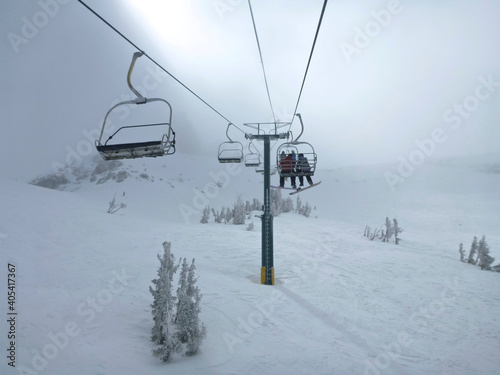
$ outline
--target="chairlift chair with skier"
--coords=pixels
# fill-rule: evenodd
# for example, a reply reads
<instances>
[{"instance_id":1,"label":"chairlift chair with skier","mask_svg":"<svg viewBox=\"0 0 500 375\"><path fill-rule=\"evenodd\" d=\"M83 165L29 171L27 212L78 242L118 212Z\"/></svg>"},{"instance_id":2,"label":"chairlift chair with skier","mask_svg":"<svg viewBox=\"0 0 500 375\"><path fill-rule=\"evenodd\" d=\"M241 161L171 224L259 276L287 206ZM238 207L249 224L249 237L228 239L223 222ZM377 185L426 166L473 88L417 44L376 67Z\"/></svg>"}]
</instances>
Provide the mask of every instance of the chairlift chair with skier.
<instances>
[{"instance_id":1,"label":"chairlift chair with skier","mask_svg":"<svg viewBox=\"0 0 500 375\"><path fill-rule=\"evenodd\" d=\"M289 177L314 176L317 162L317 156L313 147L310 143L301 141L299 139L303 132L304 128L301 115L297 113L296 115L299 119L302 127L302 131L296 139L282 144L277 149L276 164L278 172L281 177Z\"/></svg>"}]
</instances>

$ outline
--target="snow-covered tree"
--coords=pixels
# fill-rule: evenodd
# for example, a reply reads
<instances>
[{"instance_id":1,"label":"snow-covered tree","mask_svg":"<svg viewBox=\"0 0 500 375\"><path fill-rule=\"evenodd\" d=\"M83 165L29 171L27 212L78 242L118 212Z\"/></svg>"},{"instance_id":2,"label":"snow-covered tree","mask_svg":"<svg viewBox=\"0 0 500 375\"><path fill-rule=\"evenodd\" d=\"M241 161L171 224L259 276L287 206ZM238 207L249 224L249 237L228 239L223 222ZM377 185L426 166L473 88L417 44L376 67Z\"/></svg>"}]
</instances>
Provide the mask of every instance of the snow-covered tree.
<instances>
[{"instance_id":1,"label":"snow-covered tree","mask_svg":"<svg viewBox=\"0 0 500 375\"><path fill-rule=\"evenodd\" d=\"M244 202L239 196L232 208L224 208L223 206L220 212L212 208L210 212L213 214L215 223L221 223L222 221L226 224L231 222L236 225L240 225L245 224L246 219L251 219L251 215L252 211L259 211L263 209L263 205L259 200L254 198L252 202L248 201ZM284 199L281 195L281 191L273 188L270 192L270 211L272 216L275 217L282 213L293 212L294 210L294 203L292 198L288 197ZM300 201L300 197L297 197L298 207L295 212L308 217L312 210L311 206L307 203L305 205ZM204 210L202 218L200 221L208 220L208 211Z\"/></svg>"},{"instance_id":2,"label":"snow-covered tree","mask_svg":"<svg viewBox=\"0 0 500 375\"><path fill-rule=\"evenodd\" d=\"M262 203L256 198L254 198L252 202L252 210L254 211L258 211L262 209Z\"/></svg>"},{"instance_id":3,"label":"snow-covered tree","mask_svg":"<svg viewBox=\"0 0 500 375\"><path fill-rule=\"evenodd\" d=\"M364 234L365 237L369 237L370 232L370 228L367 224L365 227Z\"/></svg>"},{"instance_id":4,"label":"snow-covered tree","mask_svg":"<svg viewBox=\"0 0 500 375\"><path fill-rule=\"evenodd\" d=\"M271 189L270 194L270 211L272 216L275 217L279 216L282 212L282 208L281 203L282 202L281 191L275 189Z\"/></svg>"},{"instance_id":5,"label":"snow-covered tree","mask_svg":"<svg viewBox=\"0 0 500 375\"><path fill-rule=\"evenodd\" d=\"M228 207L225 211L224 219L224 223L226 224L230 222L233 218L234 215L234 211L229 208Z\"/></svg>"},{"instance_id":6,"label":"snow-covered tree","mask_svg":"<svg viewBox=\"0 0 500 375\"><path fill-rule=\"evenodd\" d=\"M246 212L246 210L245 205L240 195L234 205L233 224L237 225L241 225L245 224Z\"/></svg>"},{"instance_id":7,"label":"snow-covered tree","mask_svg":"<svg viewBox=\"0 0 500 375\"><path fill-rule=\"evenodd\" d=\"M309 217L312 209L308 202L307 201L305 205L303 205L301 199L300 201L300 197L297 197L296 205L296 209L295 212L306 217Z\"/></svg>"},{"instance_id":8,"label":"snow-covered tree","mask_svg":"<svg viewBox=\"0 0 500 375\"><path fill-rule=\"evenodd\" d=\"M494 262L495 258L494 258L490 255L489 254L490 250L488 244L487 244L485 236L483 235L481 240L479 241L478 248L479 265L483 271L483 269L485 269L489 270L491 268L491 264Z\"/></svg>"},{"instance_id":9,"label":"snow-covered tree","mask_svg":"<svg viewBox=\"0 0 500 375\"><path fill-rule=\"evenodd\" d=\"M177 291L178 304L176 317L175 321L178 329L177 334L178 340L186 346L186 355L190 356L194 355L198 352L202 342L206 335L206 328L199 318L201 297L199 289L196 285L197 279L195 275L196 268L194 258L189 268L185 257L184 259L179 280L179 287Z\"/></svg>"},{"instance_id":10,"label":"snow-covered tree","mask_svg":"<svg viewBox=\"0 0 500 375\"><path fill-rule=\"evenodd\" d=\"M467 263L474 264L475 264L474 256L477 254L478 246L478 241L477 236L474 236L473 243L472 241L471 247L468 258Z\"/></svg>"},{"instance_id":11,"label":"snow-covered tree","mask_svg":"<svg viewBox=\"0 0 500 375\"><path fill-rule=\"evenodd\" d=\"M251 202L247 200L245 204L245 214L248 215L252 210L252 206Z\"/></svg>"},{"instance_id":12,"label":"snow-covered tree","mask_svg":"<svg viewBox=\"0 0 500 375\"><path fill-rule=\"evenodd\" d=\"M311 213L312 209L312 207L308 204L310 203L306 202L304 209L303 215L307 217L309 217Z\"/></svg>"},{"instance_id":13,"label":"snow-covered tree","mask_svg":"<svg viewBox=\"0 0 500 375\"><path fill-rule=\"evenodd\" d=\"M395 238L395 244L398 245L400 240L399 235L403 230L399 225L397 220L395 217L393 220L393 231Z\"/></svg>"},{"instance_id":14,"label":"snow-covered tree","mask_svg":"<svg viewBox=\"0 0 500 375\"><path fill-rule=\"evenodd\" d=\"M463 248L463 243L460 243L459 248L460 260L461 262L465 262L465 252Z\"/></svg>"},{"instance_id":15,"label":"snow-covered tree","mask_svg":"<svg viewBox=\"0 0 500 375\"><path fill-rule=\"evenodd\" d=\"M271 197L270 206L271 215L274 217L278 216L282 213L293 212L294 206L292 199L289 196L285 199L282 198L281 191L276 189L272 189L270 193L270 199Z\"/></svg>"},{"instance_id":16,"label":"snow-covered tree","mask_svg":"<svg viewBox=\"0 0 500 375\"><path fill-rule=\"evenodd\" d=\"M121 202L117 202L116 199L115 194L113 197L112 201L109 202L109 207L107 213L113 214L114 213L123 208L126 208L127 206L126 204ZM122 196L125 196L125 192L123 192Z\"/></svg>"},{"instance_id":17,"label":"snow-covered tree","mask_svg":"<svg viewBox=\"0 0 500 375\"><path fill-rule=\"evenodd\" d=\"M153 296L152 312L154 323L152 330L151 340L161 346L153 351L153 355L159 358L164 362L168 362L172 354L180 349L180 344L174 323L174 312L175 298L172 294L172 284L173 276L179 266L175 264L175 260L174 256L171 252L171 242L163 242L164 253L163 256L157 255L160 262L160 266L158 270L158 278L153 280L154 288L150 287L150 291Z\"/></svg>"},{"instance_id":18,"label":"snow-covered tree","mask_svg":"<svg viewBox=\"0 0 500 375\"><path fill-rule=\"evenodd\" d=\"M291 198L289 197L284 200L283 199L282 206L282 211L283 213L292 212L294 209L293 202Z\"/></svg>"},{"instance_id":19,"label":"snow-covered tree","mask_svg":"<svg viewBox=\"0 0 500 375\"><path fill-rule=\"evenodd\" d=\"M368 238L373 241L374 239L378 239L384 242L389 242L394 234L395 240L395 244L399 244L400 239L399 235L403 230L399 225L398 221L394 218L391 223L388 217L386 217L385 224L385 230L381 228L372 230L368 225L365 227L364 236Z\"/></svg>"},{"instance_id":20,"label":"snow-covered tree","mask_svg":"<svg viewBox=\"0 0 500 375\"><path fill-rule=\"evenodd\" d=\"M200 223L208 223L209 218L210 214L210 208L208 206L203 209L203 211L202 216L200 220Z\"/></svg>"},{"instance_id":21,"label":"snow-covered tree","mask_svg":"<svg viewBox=\"0 0 500 375\"><path fill-rule=\"evenodd\" d=\"M386 218L385 225L386 229L385 231L385 235L382 241L385 242L389 242L394 233L394 228L391 222L387 216Z\"/></svg>"},{"instance_id":22,"label":"snow-covered tree","mask_svg":"<svg viewBox=\"0 0 500 375\"><path fill-rule=\"evenodd\" d=\"M221 223L222 221L223 216L222 215L219 211L214 211L216 210L212 208L212 215L213 213L215 223Z\"/></svg>"},{"instance_id":23,"label":"snow-covered tree","mask_svg":"<svg viewBox=\"0 0 500 375\"><path fill-rule=\"evenodd\" d=\"M298 197L297 195L296 204L296 212L299 213L301 212L302 208L302 202L299 195Z\"/></svg>"},{"instance_id":24,"label":"snow-covered tree","mask_svg":"<svg viewBox=\"0 0 500 375\"><path fill-rule=\"evenodd\" d=\"M187 343L187 333L185 328L188 324L186 321L187 313L186 313L189 308L189 303L187 295L187 279L189 267L186 258L184 258L182 263L181 270L179 278L179 285L177 291L177 308L176 313L175 322L178 327L177 333L179 341L182 343Z\"/></svg>"}]
</instances>

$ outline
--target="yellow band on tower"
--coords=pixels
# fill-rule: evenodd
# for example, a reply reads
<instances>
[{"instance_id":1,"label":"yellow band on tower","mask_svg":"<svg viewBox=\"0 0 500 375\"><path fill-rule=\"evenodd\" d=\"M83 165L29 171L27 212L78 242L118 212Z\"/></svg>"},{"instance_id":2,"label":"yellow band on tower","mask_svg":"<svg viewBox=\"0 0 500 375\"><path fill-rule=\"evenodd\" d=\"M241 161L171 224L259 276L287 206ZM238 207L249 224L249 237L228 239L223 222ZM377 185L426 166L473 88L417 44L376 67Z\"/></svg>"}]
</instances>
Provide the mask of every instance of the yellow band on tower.
<instances>
[{"instance_id":1,"label":"yellow band on tower","mask_svg":"<svg viewBox=\"0 0 500 375\"><path fill-rule=\"evenodd\" d=\"M266 267L261 267L261 284L265 284L266 282ZM274 285L275 285L274 278L274 267L271 267L271 284Z\"/></svg>"}]
</instances>

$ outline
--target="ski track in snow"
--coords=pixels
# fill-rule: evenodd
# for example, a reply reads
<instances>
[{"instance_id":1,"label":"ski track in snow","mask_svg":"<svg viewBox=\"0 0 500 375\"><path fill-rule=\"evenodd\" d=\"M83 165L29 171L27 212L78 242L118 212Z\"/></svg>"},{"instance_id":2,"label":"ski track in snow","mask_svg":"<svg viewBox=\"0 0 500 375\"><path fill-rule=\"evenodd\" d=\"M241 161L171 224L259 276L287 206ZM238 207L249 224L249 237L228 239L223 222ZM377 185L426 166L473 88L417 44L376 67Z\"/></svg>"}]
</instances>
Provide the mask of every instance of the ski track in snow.
<instances>
[{"instance_id":1,"label":"ski track in snow","mask_svg":"<svg viewBox=\"0 0 500 375\"><path fill-rule=\"evenodd\" d=\"M473 235L486 235L493 254L500 261L498 225L500 176L433 166L423 167L395 193L391 193L383 179L383 171L376 173L369 168L321 172L323 184L299 195L301 200L315 207L310 218L285 213L274 219L275 286L260 286L260 219L251 217L257 229L247 232L244 226L198 223L201 213L186 220L179 213L179 205L193 206L197 194L211 181L207 171L219 172L224 169L212 165L181 179L177 170L158 165L147 172L156 179L73 185L60 192L9 181L0 181L0 190L7 199L2 200L0 228L3 263L14 262L18 268L18 331L17 362L38 374L139 374L317 374L500 374L500 322L499 275L458 262L458 243L468 250ZM165 366L151 355L150 331L152 324L149 287L159 265L157 257L163 241L171 241L175 258L195 258L202 298L202 319L209 331L200 354L191 358L176 356ZM231 205L241 193L244 199L262 198L262 178L243 170L208 201L213 208ZM362 236L364 225L381 226L386 216L397 218L404 230L400 246L368 240ZM61 334L70 323L79 331L47 363L32 361L52 344L50 335ZM112 215L106 213L108 200L126 190L126 208ZM5 279L5 269L1 269L0 278ZM456 178L464 182L459 189ZM7 374L19 372L6 368Z\"/></svg>"}]
</instances>

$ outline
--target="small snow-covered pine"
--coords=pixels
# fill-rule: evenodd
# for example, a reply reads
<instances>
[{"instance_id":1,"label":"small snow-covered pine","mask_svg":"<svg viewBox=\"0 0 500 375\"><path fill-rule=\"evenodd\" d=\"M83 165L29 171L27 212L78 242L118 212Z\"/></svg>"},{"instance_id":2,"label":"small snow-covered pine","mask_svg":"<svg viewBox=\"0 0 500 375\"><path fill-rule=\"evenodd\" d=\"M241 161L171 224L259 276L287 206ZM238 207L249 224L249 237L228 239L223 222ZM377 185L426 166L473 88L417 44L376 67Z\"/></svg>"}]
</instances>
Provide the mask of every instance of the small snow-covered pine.
<instances>
[{"instance_id":1,"label":"small snow-covered pine","mask_svg":"<svg viewBox=\"0 0 500 375\"><path fill-rule=\"evenodd\" d=\"M403 230L399 225L399 224L396 218L394 218L393 221L393 231L395 239L395 244L398 245L400 240L399 235Z\"/></svg>"},{"instance_id":2,"label":"small snow-covered pine","mask_svg":"<svg viewBox=\"0 0 500 375\"><path fill-rule=\"evenodd\" d=\"M224 214L218 211L214 211L216 210L212 208L211 211L214 217L215 224L216 223L221 223L223 218ZM224 208L223 209L224 211Z\"/></svg>"},{"instance_id":3,"label":"small snow-covered pine","mask_svg":"<svg viewBox=\"0 0 500 375\"><path fill-rule=\"evenodd\" d=\"M478 248L479 265L481 269L485 269L489 270L491 268L491 264L494 262L495 258L493 258L490 254L489 256L490 250L488 244L487 244L485 236L483 235L481 240L479 241Z\"/></svg>"},{"instance_id":4,"label":"small snow-covered pine","mask_svg":"<svg viewBox=\"0 0 500 375\"><path fill-rule=\"evenodd\" d=\"M202 296L199 289L196 285L197 279L195 272L196 268L195 263L195 259L193 259L188 271L187 276L186 301L186 315L183 319L185 323L185 327L179 324L179 331L186 333L186 355L191 356L197 354L204 338L206 337L206 328L200 320L199 315L201 311L200 304Z\"/></svg>"},{"instance_id":5,"label":"small snow-covered pine","mask_svg":"<svg viewBox=\"0 0 500 375\"><path fill-rule=\"evenodd\" d=\"M179 280L179 285L177 291L177 309L176 313L175 322L178 328L177 331L178 338L181 343L186 343L188 335L187 332L187 328L189 324L188 320L189 316L188 309L189 311L189 303L187 293L187 276L189 267L186 258L184 258L181 266L181 270Z\"/></svg>"},{"instance_id":6,"label":"small snow-covered pine","mask_svg":"<svg viewBox=\"0 0 500 375\"><path fill-rule=\"evenodd\" d=\"M474 264L475 264L474 256L477 254L478 246L478 241L477 236L474 236L474 237L473 241L471 245L471 249L470 249L467 263Z\"/></svg>"},{"instance_id":7,"label":"small snow-covered pine","mask_svg":"<svg viewBox=\"0 0 500 375\"><path fill-rule=\"evenodd\" d=\"M164 253L163 256L157 255L160 262L160 266L158 270L158 278L153 280L154 288L150 287L150 291L154 299L152 306L151 304L154 324L152 331L151 340L161 346L153 351L153 355L159 358L164 362L168 362L174 352L178 351L180 347L176 328L174 322L174 315L173 311L175 302L175 298L172 294L172 284L173 276L179 266L175 264L175 260L174 256L171 252L171 242L163 242Z\"/></svg>"},{"instance_id":8,"label":"small snow-covered pine","mask_svg":"<svg viewBox=\"0 0 500 375\"><path fill-rule=\"evenodd\" d=\"M210 209L208 206L203 209L202 216L200 220L200 223L204 224L208 223L210 215Z\"/></svg>"},{"instance_id":9,"label":"small snow-covered pine","mask_svg":"<svg viewBox=\"0 0 500 375\"><path fill-rule=\"evenodd\" d=\"M292 212L294 209L292 198L288 197L282 201L282 212L285 213Z\"/></svg>"},{"instance_id":10,"label":"small snow-covered pine","mask_svg":"<svg viewBox=\"0 0 500 375\"><path fill-rule=\"evenodd\" d=\"M225 212L224 221L225 224L230 223L234 216L234 211L232 210L228 207Z\"/></svg>"},{"instance_id":11,"label":"small snow-covered pine","mask_svg":"<svg viewBox=\"0 0 500 375\"><path fill-rule=\"evenodd\" d=\"M383 242L389 242L391 238L394 234L394 227L388 217L386 217L385 226L386 226L385 235L383 239Z\"/></svg>"},{"instance_id":12,"label":"small snow-covered pine","mask_svg":"<svg viewBox=\"0 0 500 375\"><path fill-rule=\"evenodd\" d=\"M461 262L465 262L465 250L463 248L463 243L460 243L459 248L460 260Z\"/></svg>"},{"instance_id":13,"label":"small snow-covered pine","mask_svg":"<svg viewBox=\"0 0 500 375\"><path fill-rule=\"evenodd\" d=\"M237 225L241 225L245 224L246 212L245 204L244 203L241 197L240 195L234 205L233 214L233 224Z\"/></svg>"}]
</instances>

